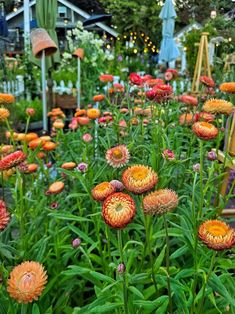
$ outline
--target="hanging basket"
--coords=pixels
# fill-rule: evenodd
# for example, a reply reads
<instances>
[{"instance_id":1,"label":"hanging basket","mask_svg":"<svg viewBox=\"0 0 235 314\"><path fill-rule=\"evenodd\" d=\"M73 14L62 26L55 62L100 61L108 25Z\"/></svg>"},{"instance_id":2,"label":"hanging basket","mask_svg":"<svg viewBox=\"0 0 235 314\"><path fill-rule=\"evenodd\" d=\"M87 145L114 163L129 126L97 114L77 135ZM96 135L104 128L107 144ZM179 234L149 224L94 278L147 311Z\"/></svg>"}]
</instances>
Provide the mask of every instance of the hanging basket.
<instances>
[{"instance_id":1,"label":"hanging basket","mask_svg":"<svg viewBox=\"0 0 235 314\"><path fill-rule=\"evenodd\" d=\"M76 109L77 107L77 100L75 96L66 94L61 95L57 94L55 94L55 102L56 106L61 108L62 109Z\"/></svg>"}]
</instances>

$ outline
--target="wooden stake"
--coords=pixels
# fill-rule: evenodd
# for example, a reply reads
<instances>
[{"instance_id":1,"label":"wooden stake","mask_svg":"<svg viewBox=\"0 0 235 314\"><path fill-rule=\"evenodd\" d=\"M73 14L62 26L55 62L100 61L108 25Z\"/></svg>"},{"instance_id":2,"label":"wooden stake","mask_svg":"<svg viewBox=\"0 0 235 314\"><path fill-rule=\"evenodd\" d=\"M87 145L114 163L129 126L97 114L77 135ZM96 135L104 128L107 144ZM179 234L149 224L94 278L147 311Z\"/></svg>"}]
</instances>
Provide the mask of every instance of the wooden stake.
<instances>
[{"instance_id":1,"label":"wooden stake","mask_svg":"<svg viewBox=\"0 0 235 314\"><path fill-rule=\"evenodd\" d=\"M200 77L202 74L207 76L211 79L211 73L209 61L208 42L208 37L209 33L205 32L203 32L201 36L201 40L200 40L198 52L197 59L195 67L193 80L192 84L192 88L191 90L192 94L198 94L199 92ZM202 68L203 66L203 70L202 72Z\"/></svg>"}]
</instances>

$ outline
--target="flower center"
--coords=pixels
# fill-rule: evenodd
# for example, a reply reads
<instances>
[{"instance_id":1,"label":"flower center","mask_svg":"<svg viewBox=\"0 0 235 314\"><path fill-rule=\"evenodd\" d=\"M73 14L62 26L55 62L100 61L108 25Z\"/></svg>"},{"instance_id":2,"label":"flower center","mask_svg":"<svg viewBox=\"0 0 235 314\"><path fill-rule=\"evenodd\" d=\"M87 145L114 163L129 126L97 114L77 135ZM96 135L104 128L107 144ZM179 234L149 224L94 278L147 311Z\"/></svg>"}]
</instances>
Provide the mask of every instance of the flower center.
<instances>
[{"instance_id":1,"label":"flower center","mask_svg":"<svg viewBox=\"0 0 235 314\"><path fill-rule=\"evenodd\" d=\"M120 149L115 149L114 148L113 153L114 158L119 159L123 158L122 157L122 153Z\"/></svg>"},{"instance_id":2,"label":"flower center","mask_svg":"<svg viewBox=\"0 0 235 314\"><path fill-rule=\"evenodd\" d=\"M109 185L106 183L102 183L104 184L100 184L99 189L99 191L103 192L104 191L108 188Z\"/></svg>"},{"instance_id":3,"label":"flower center","mask_svg":"<svg viewBox=\"0 0 235 314\"><path fill-rule=\"evenodd\" d=\"M142 169L135 169L132 174L133 179L138 180L144 180L142 179L146 178L148 171L149 170L145 169L141 168Z\"/></svg>"},{"instance_id":4,"label":"flower center","mask_svg":"<svg viewBox=\"0 0 235 314\"><path fill-rule=\"evenodd\" d=\"M227 228L226 230L225 228L221 226L213 225L214 226L209 226L207 230L208 230L208 232L214 236L225 236L227 232Z\"/></svg>"},{"instance_id":5,"label":"flower center","mask_svg":"<svg viewBox=\"0 0 235 314\"><path fill-rule=\"evenodd\" d=\"M205 127L210 129L214 126L206 122L201 122L201 126L204 127Z\"/></svg>"},{"instance_id":6,"label":"flower center","mask_svg":"<svg viewBox=\"0 0 235 314\"><path fill-rule=\"evenodd\" d=\"M118 212L120 212L123 208L122 204L120 203L119 202L116 206L115 210Z\"/></svg>"}]
</instances>

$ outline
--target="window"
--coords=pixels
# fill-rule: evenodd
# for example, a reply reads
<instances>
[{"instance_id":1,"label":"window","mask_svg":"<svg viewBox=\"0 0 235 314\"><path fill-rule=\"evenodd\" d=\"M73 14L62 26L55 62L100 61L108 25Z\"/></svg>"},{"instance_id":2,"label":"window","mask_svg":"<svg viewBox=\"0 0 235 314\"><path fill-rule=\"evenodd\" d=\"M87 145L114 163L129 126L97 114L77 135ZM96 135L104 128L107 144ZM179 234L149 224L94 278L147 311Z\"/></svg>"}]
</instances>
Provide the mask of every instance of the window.
<instances>
[{"instance_id":1,"label":"window","mask_svg":"<svg viewBox=\"0 0 235 314\"><path fill-rule=\"evenodd\" d=\"M58 13L60 18L66 18L67 16L67 8L63 6L59 6L58 9Z\"/></svg>"}]
</instances>

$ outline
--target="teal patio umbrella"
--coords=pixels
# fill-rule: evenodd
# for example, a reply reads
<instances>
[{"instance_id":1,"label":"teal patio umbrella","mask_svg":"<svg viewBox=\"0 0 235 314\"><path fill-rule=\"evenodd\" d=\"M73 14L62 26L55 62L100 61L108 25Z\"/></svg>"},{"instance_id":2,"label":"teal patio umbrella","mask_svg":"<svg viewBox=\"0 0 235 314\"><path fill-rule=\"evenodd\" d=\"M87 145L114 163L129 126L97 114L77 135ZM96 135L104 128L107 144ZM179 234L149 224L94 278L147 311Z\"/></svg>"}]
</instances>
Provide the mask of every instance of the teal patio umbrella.
<instances>
[{"instance_id":1,"label":"teal patio umbrella","mask_svg":"<svg viewBox=\"0 0 235 314\"><path fill-rule=\"evenodd\" d=\"M174 31L176 14L172 0L166 0L164 5L160 13L159 17L163 20L162 31L162 39L159 56L159 61L161 62L165 62L167 63L176 59L180 54L173 37Z\"/></svg>"}]
</instances>

